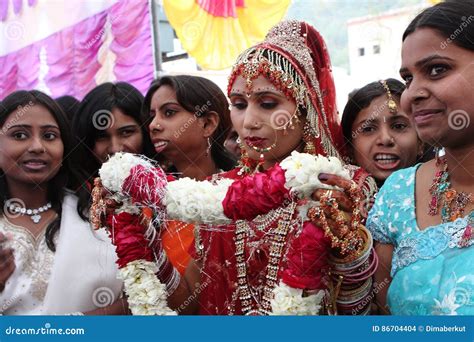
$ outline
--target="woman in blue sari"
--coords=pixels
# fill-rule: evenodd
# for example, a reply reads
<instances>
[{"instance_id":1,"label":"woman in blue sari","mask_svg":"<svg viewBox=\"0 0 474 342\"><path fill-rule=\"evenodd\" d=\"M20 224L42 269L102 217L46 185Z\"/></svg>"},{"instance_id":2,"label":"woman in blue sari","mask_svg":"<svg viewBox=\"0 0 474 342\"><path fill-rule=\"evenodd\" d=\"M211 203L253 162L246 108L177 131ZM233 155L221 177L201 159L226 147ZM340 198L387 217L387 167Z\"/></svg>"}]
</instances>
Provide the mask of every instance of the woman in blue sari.
<instances>
[{"instance_id":1,"label":"woman in blue sari","mask_svg":"<svg viewBox=\"0 0 474 342\"><path fill-rule=\"evenodd\" d=\"M376 249L381 261L376 277L378 291L377 298L380 311L397 315L474 315L474 309L474 161L474 44L474 2L443 2L423 11L410 23L403 36L401 75L408 87L402 95L401 104L406 113L413 116L420 140L439 147L437 159L396 172L389 177L380 191L370 214L367 224L378 244Z\"/></svg>"}]
</instances>

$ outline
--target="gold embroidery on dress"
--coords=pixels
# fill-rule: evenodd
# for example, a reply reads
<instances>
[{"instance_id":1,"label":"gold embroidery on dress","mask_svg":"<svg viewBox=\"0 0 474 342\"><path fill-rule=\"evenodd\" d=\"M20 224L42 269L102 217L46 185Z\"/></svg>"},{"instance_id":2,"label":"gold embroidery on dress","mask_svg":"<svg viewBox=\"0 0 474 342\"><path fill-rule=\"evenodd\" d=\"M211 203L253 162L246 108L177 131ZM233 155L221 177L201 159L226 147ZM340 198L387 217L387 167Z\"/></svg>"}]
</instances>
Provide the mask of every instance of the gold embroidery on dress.
<instances>
[{"instance_id":1,"label":"gold embroidery on dress","mask_svg":"<svg viewBox=\"0 0 474 342\"><path fill-rule=\"evenodd\" d=\"M32 281L31 288L33 297L42 302L46 293L54 259L54 253L47 247L45 235L47 224L43 231L36 237L27 229L21 226L16 225L12 223L5 218L0 218L0 231L7 235L12 235L8 242L8 246L14 249L14 253L24 266L23 271Z\"/></svg>"}]
</instances>

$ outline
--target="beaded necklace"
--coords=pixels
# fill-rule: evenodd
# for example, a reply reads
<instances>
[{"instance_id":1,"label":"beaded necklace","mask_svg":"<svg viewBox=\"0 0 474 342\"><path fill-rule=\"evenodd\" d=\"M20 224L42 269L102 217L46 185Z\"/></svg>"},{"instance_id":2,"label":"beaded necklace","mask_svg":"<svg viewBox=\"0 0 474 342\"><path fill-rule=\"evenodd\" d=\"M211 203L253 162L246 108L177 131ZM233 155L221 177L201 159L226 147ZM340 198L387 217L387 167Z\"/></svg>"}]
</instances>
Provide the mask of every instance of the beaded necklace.
<instances>
[{"instance_id":1,"label":"beaded necklace","mask_svg":"<svg viewBox=\"0 0 474 342\"><path fill-rule=\"evenodd\" d=\"M292 226L292 220L296 206L296 202L292 202L288 207L277 209L274 214L279 216L277 227L272 233L270 239L269 260L266 269L265 281L263 287L263 295L260 303L255 298L255 294L250 288L247 269L245 251L246 244L251 228L248 222L243 220L238 221L236 225L236 239L235 237L236 250L235 254L237 263L237 286L236 290L243 315L268 315L272 312L271 303L274 288L277 284L277 278L280 265L284 255L284 251L287 240L287 235Z\"/></svg>"},{"instance_id":2,"label":"beaded necklace","mask_svg":"<svg viewBox=\"0 0 474 342\"><path fill-rule=\"evenodd\" d=\"M436 162L437 167L441 165L441 169L437 171L432 184L429 190L432 197L429 206L428 214L434 216L438 214L440 207L441 209L441 214L442 222L445 223L454 221L458 218L463 216L466 206L472 202L473 202L472 193L458 192L454 189L450 187L451 185L449 178L448 168L446 158L439 157Z\"/></svg>"}]
</instances>

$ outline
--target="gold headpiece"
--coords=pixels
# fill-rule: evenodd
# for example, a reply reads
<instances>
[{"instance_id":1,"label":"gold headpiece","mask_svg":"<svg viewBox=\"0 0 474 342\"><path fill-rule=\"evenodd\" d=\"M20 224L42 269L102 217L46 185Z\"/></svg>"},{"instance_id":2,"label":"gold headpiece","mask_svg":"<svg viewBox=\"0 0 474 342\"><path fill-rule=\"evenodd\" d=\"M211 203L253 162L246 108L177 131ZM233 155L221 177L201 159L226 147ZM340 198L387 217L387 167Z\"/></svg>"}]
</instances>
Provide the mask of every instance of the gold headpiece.
<instances>
[{"instance_id":1,"label":"gold headpiece","mask_svg":"<svg viewBox=\"0 0 474 342\"><path fill-rule=\"evenodd\" d=\"M396 103L393 97L386 81L384 80L380 80L379 82L381 83L385 90L387 94L388 100L388 106L390 113L395 114L398 112L398 108Z\"/></svg>"}]
</instances>

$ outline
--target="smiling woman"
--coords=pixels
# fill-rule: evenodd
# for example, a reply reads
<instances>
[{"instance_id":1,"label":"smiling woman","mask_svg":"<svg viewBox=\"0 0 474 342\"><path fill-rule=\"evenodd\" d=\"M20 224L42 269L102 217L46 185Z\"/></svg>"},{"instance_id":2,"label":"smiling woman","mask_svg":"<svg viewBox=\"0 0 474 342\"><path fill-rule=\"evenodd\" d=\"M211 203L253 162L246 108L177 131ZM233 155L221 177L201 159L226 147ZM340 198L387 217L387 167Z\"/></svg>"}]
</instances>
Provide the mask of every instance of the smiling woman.
<instances>
[{"instance_id":1,"label":"smiling woman","mask_svg":"<svg viewBox=\"0 0 474 342\"><path fill-rule=\"evenodd\" d=\"M104 233L93 234L87 222L80 219L76 211L77 198L65 189L67 184L77 178L69 157L72 149L67 118L53 99L38 91L18 91L6 97L2 102L0 114L0 305L3 314L63 314L72 312L107 313L126 312L119 297L122 282L115 280L114 249ZM103 305L97 299L96 290L102 287L108 289L109 301ZM106 261L97 262L99 254L107 256Z\"/></svg>"},{"instance_id":2,"label":"smiling woman","mask_svg":"<svg viewBox=\"0 0 474 342\"><path fill-rule=\"evenodd\" d=\"M420 139L441 149L436 159L392 174L381 189L368 219L368 226L378 243L377 250L382 262L376 275L378 282L391 280L390 285L378 293L378 300L382 307L397 315L428 315L432 314L469 315L474 314L474 280L472 271L474 267L474 185L473 181L474 163L472 156L474 149L474 98L471 93L474 86L474 28L470 23L474 17L474 3L467 1L451 1L438 4L423 11L410 23L403 36L401 76L407 83L401 98L402 109L413 119Z\"/></svg>"},{"instance_id":3,"label":"smiling woman","mask_svg":"<svg viewBox=\"0 0 474 342\"><path fill-rule=\"evenodd\" d=\"M146 128L146 119L142 116L140 111L143 100L142 94L134 87L128 83L120 82L115 84L107 83L101 84L90 91L81 102L77 112L74 116L72 125L74 129L73 134L77 147L75 155L79 165L83 167L90 179L95 176L102 163L111 155L119 151L139 153L152 157L153 153Z\"/></svg>"},{"instance_id":4,"label":"smiling woman","mask_svg":"<svg viewBox=\"0 0 474 342\"><path fill-rule=\"evenodd\" d=\"M72 156L77 169L80 170L81 176L79 182L70 185L76 191L79 198L78 209L81 216L86 219L88 214L90 199L90 189L99 168L110 156L117 152L127 152L143 154L151 158L154 154L147 130L146 117L142 116L140 111L144 96L133 86L124 82L115 83L104 83L94 88L85 96L73 118L72 123L73 130L72 134L75 147Z\"/></svg>"}]
</instances>

